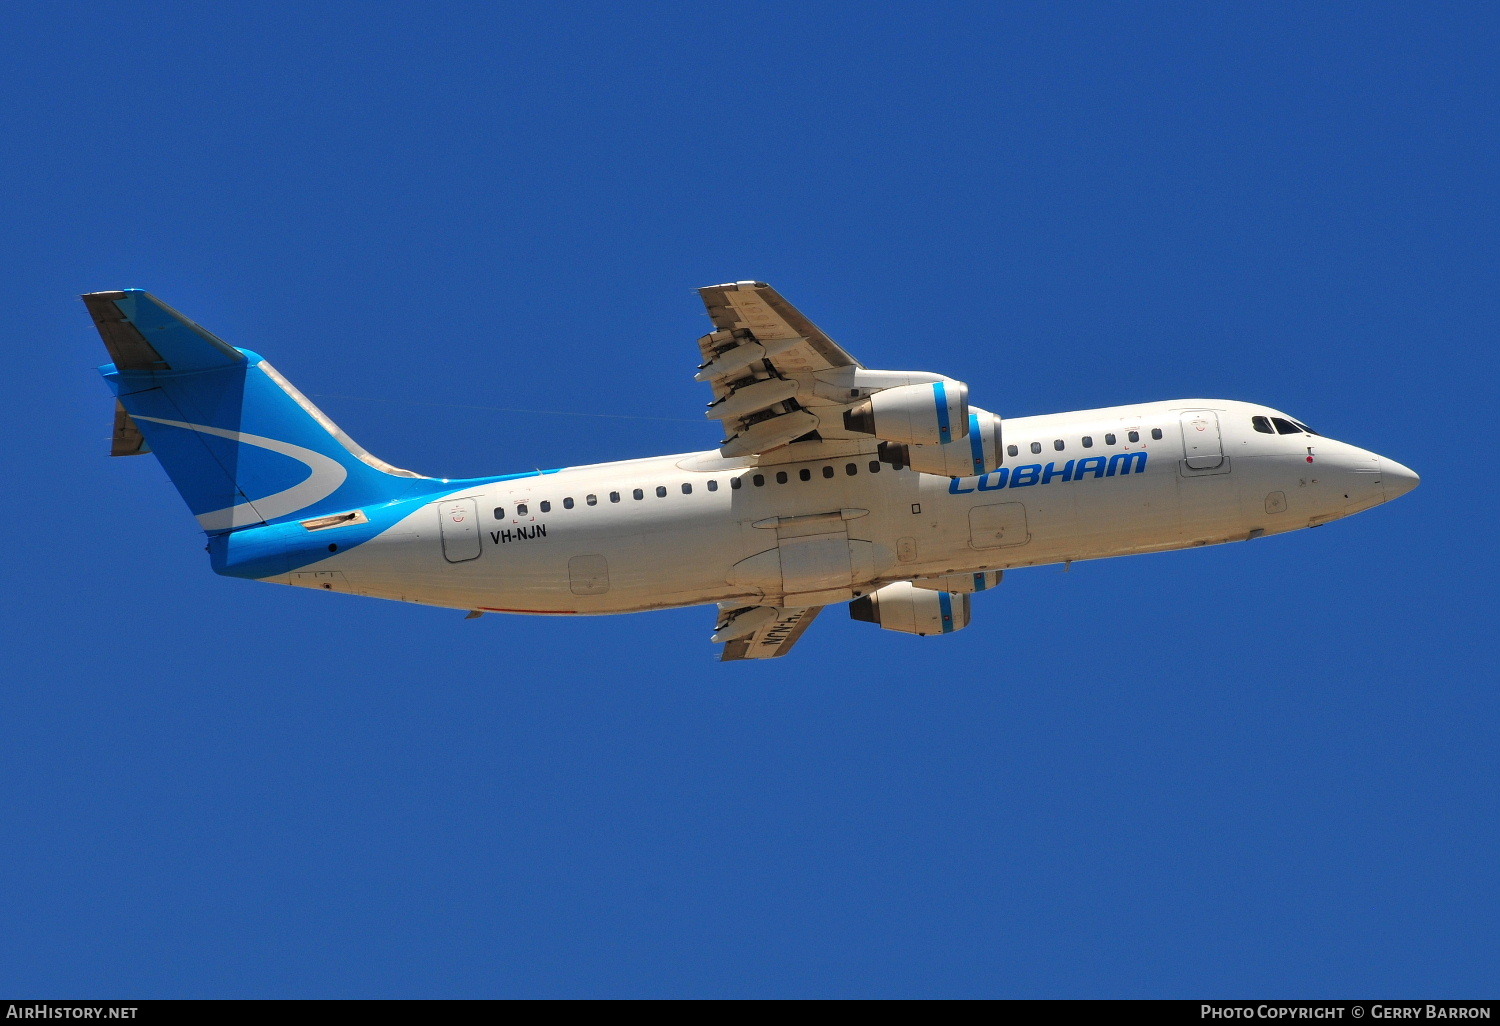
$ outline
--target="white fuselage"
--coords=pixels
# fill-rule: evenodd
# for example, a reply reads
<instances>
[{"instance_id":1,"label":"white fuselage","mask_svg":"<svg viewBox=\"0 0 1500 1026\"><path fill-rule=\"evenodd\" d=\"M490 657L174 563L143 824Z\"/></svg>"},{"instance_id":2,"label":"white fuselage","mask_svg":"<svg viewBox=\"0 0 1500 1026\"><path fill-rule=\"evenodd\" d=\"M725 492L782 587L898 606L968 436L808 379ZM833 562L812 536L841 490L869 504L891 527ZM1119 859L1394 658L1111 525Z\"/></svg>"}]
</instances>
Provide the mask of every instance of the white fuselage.
<instances>
[{"instance_id":1,"label":"white fuselage","mask_svg":"<svg viewBox=\"0 0 1500 1026\"><path fill-rule=\"evenodd\" d=\"M996 473L956 480L891 468L866 455L772 464L723 458L715 451L578 467L460 490L424 505L372 540L272 581L464 609L542 614L602 614L711 603L817 605L852 599L889 582L1199 546L1315 526L1379 504L1414 487L1416 475L1379 455L1319 435L1261 433L1252 428L1252 415L1282 415L1252 404L1218 400L1181 400L1012 419L1004 422L1005 464Z\"/></svg>"}]
</instances>

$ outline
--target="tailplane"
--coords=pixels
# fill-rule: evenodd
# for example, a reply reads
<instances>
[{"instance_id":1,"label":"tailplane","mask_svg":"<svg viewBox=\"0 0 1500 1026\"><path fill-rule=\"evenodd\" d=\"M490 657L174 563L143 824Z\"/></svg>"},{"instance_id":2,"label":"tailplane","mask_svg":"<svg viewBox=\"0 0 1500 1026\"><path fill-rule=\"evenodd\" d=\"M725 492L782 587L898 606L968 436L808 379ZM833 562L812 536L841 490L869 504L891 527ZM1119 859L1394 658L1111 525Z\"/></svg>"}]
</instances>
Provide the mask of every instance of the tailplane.
<instances>
[{"instance_id":1,"label":"tailplane","mask_svg":"<svg viewBox=\"0 0 1500 1026\"><path fill-rule=\"evenodd\" d=\"M430 490L429 478L389 466L361 448L257 354L233 347L142 290L91 293L82 297L114 362L100 369L117 398L112 455L154 453L206 533L213 535L248 527L326 516L404 498Z\"/></svg>"}]
</instances>

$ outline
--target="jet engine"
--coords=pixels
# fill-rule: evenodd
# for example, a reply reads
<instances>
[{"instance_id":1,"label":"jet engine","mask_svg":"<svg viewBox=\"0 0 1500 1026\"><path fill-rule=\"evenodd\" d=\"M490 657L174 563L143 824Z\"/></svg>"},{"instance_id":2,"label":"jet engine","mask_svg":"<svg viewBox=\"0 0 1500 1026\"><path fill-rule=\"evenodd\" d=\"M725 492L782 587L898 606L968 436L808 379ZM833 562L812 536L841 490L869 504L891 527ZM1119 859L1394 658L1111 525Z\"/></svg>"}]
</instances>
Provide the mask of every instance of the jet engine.
<instances>
[{"instance_id":1,"label":"jet engine","mask_svg":"<svg viewBox=\"0 0 1500 1026\"><path fill-rule=\"evenodd\" d=\"M970 623L971 595L964 593L957 594L915 588L910 582L897 582L885 586L868 595L855 600L849 604L851 619L878 624L881 628L924 636L958 631Z\"/></svg>"},{"instance_id":2,"label":"jet engine","mask_svg":"<svg viewBox=\"0 0 1500 1026\"><path fill-rule=\"evenodd\" d=\"M943 445L963 436L969 421L968 386L951 378L928 383L910 384L885 388L852 405L844 414L844 427L850 431L874 436L885 441L919 445Z\"/></svg>"},{"instance_id":3,"label":"jet engine","mask_svg":"<svg viewBox=\"0 0 1500 1026\"><path fill-rule=\"evenodd\" d=\"M970 407L967 431L948 443L939 445L905 444L897 442L883 442L880 448L880 457L884 462L908 467L919 472L953 478L983 475L999 468L1003 460L1001 417L975 407Z\"/></svg>"},{"instance_id":4,"label":"jet engine","mask_svg":"<svg viewBox=\"0 0 1500 1026\"><path fill-rule=\"evenodd\" d=\"M1001 417L968 404L968 385L946 378L934 381L886 386L850 406L844 413L844 425L847 431L874 436L882 441L881 460L928 474L955 478L981 475L998 469L1002 462ZM865 372L886 375L893 372Z\"/></svg>"}]
</instances>

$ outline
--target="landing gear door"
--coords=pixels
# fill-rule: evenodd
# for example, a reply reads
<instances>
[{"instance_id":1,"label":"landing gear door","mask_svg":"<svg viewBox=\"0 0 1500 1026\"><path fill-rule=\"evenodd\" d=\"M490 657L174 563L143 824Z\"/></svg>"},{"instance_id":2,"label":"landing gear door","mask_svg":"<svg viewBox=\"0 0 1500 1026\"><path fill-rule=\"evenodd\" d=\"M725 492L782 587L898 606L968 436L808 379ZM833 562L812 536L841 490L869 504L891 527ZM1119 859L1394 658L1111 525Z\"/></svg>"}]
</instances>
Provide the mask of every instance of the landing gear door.
<instances>
[{"instance_id":1,"label":"landing gear door","mask_svg":"<svg viewBox=\"0 0 1500 1026\"><path fill-rule=\"evenodd\" d=\"M481 541L476 500L471 497L444 501L436 504L439 514L443 554L447 561L454 563L476 559L480 554Z\"/></svg>"},{"instance_id":2,"label":"landing gear door","mask_svg":"<svg viewBox=\"0 0 1500 1026\"><path fill-rule=\"evenodd\" d=\"M1225 462L1219 425L1216 413L1212 411L1187 411L1180 414L1180 419L1184 450L1184 465L1191 470L1208 470L1220 467Z\"/></svg>"}]
</instances>

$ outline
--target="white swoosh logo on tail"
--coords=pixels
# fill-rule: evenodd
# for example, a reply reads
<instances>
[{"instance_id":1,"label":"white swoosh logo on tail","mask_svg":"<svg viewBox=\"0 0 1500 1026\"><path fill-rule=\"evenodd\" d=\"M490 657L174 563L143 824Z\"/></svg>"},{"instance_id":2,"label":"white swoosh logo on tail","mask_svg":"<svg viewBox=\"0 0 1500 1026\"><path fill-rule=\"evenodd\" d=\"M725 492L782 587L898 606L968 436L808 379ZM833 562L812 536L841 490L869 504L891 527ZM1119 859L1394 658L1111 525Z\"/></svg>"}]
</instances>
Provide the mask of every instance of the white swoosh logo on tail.
<instances>
[{"instance_id":1,"label":"white swoosh logo on tail","mask_svg":"<svg viewBox=\"0 0 1500 1026\"><path fill-rule=\"evenodd\" d=\"M295 486L274 494L226 508L198 515L196 519L206 531L227 530L271 520L297 512L333 494L347 478L347 469L335 460L315 451L271 438L203 425L136 415L136 419L195 431L220 437L283 454L305 464L310 470L309 477Z\"/></svg>"}]
</instances>

